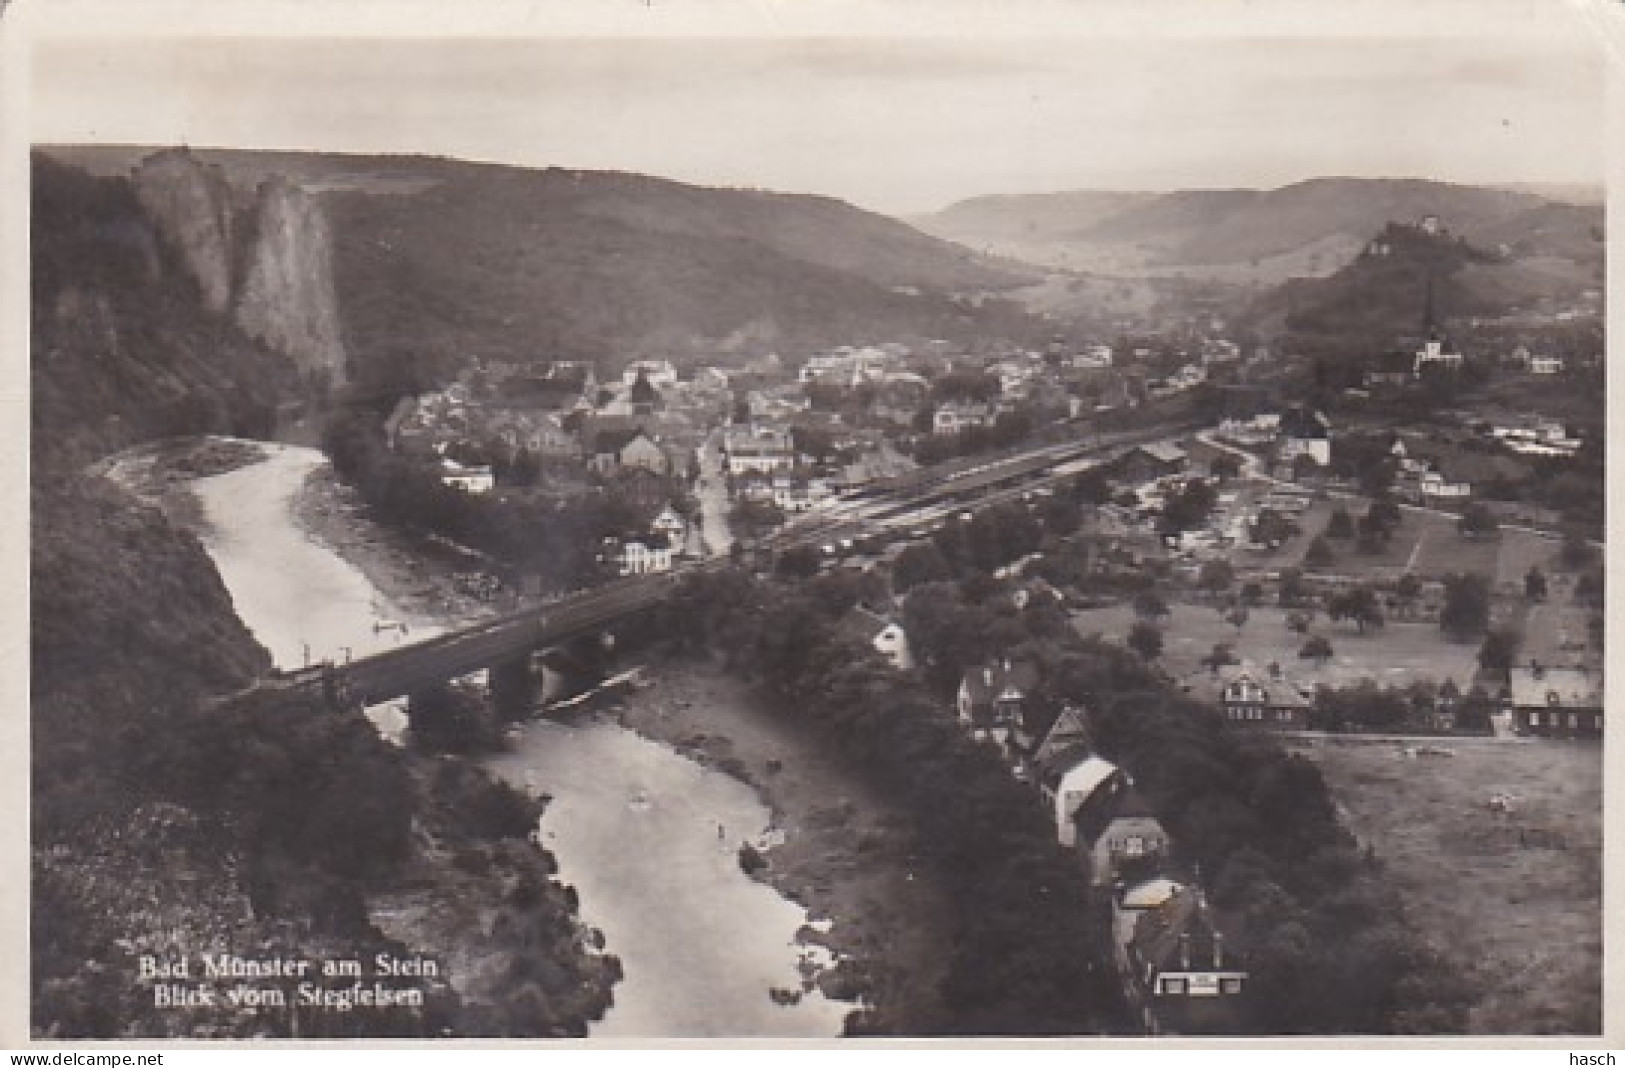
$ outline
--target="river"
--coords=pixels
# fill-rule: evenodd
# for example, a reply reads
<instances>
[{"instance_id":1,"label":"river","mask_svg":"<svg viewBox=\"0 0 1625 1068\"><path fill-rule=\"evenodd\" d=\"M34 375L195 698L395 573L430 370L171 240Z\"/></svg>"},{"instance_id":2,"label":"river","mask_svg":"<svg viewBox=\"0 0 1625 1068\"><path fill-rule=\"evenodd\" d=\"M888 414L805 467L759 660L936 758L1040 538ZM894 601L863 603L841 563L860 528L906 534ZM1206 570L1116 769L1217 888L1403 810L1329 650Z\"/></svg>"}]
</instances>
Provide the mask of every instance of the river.
<instances>
[{"instance_id":1,"label":"river","mask_svg":"<svg viewBox=\"0 0 1625 1068\"><path fill-rule=\"evenodd\" d=\"M540 831L560 864L560 878L579 890L582 918L603 933L607 951L619 956L624 971L607 1018L591 1027L593 1037L833 1037L852 1006L829 1000L813 988L789 1006L776 1003L770 991L803 991L802 964L823 962L822 950L797 944L796 934L808 920L803 909L741 872L738 845L763 840L771 815L749 787L613 723L590 721L570 726L541 722L523 727L510 751L488 760L490 770L522 788L552 795ZM325 459L313 449L268 444L266 460L192 483L210 528L202 535L243 621L282 667L359 655L436 632L414 626L409 637L379 625L400 618L363 573L300 531L291 511L299 486ZM385 734L399 734L399 713L370 712Z\"/></svg>"}]
</instances>

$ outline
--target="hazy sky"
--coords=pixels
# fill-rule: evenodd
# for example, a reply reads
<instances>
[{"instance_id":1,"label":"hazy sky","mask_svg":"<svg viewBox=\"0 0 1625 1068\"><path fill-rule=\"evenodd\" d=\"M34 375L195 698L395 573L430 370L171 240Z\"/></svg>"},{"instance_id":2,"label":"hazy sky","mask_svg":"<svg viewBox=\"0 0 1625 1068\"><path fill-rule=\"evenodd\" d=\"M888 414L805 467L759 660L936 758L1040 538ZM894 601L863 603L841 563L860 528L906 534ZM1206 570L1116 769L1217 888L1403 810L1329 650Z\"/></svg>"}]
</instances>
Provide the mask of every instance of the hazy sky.
<instances>
[{"instance_id":1,"label":"hazy sky","mask_svg":"<svg viewBox=\"0 0 1625 1068\"><path fill-rule=\"evenodd\" d=\"M490 5L531 15L514 23L460 21L456 37L378 37L376 25L192 24L210 37L167 37L158 23L131 24L140 37L107 35L108 22L41 25L32 35L32 139L41 142L123 142L427 153L528 164L632 170L701 183L826 193L890 213L931 210L971 194L1071 189L1271 186L1317 175L1406 175L1472 182L1600 180L1604 173L1604 47L1610 43L1584 5L1563 0L1424 0L1347 2L1339 24L1259 16L1280 4L1210 0L1201 9L1236 15L1222 23L1141 19L1117 3L999 3L997 22L969 18L970 8L945 2L928 10L963 16L945 21L792 19L788 6L761 0L726 22L682 18L694 5L641 6L641 0L597 0L619 21L584 24L559 17L560 3ZM1137 10L1194 11L1181 0L1149 1ZM656 23L626 21L647 9Z\"/></svg>"}]
</instances>

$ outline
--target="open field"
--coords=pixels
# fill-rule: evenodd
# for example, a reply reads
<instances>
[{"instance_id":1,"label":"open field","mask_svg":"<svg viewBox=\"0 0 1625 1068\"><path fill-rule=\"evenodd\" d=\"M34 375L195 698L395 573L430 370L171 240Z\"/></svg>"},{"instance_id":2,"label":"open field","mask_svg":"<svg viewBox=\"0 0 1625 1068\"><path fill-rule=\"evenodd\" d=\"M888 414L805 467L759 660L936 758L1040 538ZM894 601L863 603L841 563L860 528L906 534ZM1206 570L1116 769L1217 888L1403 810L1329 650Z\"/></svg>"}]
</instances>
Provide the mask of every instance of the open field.
<instances>
[{"instance_id":1,"label":"open field","mask_svg":"<svg viewBox=\"0 0 1625 1068\"><path fill-rule=\"evenodd\" d=\"M1384 685L1403 685L1413 681L1453 679L1466 690L1477 670L1477 643L1457 644L1446 639L1435 624L1394 622L1361 636L1351 623L1331 623L1321 615L1310 629L1329 638L1335 655L1323 668L1297 655L1306 638L1286 628L1284 610L1272 606L1251 609L1247 623L1239 630L1224 620L1218 610L1206 605L1170 604L1171 615L1161 623L1165 642L1161 663L1170 674L1200 691L1211 674L1200 662L1218 642L1229 643L1240 658L1261 668L1275 661L1298 684L1343 686L1369 677ZM1136 618L1130 604L1072 613L1074 627L1082 634L1098 633L1122 643Z\"/></svg>"},{"instance_id":2,"label":"open field","mask_svg":"<svg viewBox=\"0 0 1625 1068\"><path fill-rule=\"evenodd\" d=\"M1533 565L1551 573L1559 547L1557 540L1524 530L1502 530L1498 538L1473 542L1459 536L1456 515L1402 504L1403 523L1393 539L1379 554L1369 555L1358 551L1353 540L1327 539L1335 558L1332 566L1324 570L1370 581L1391 579L1408 570L1423 578L1437 578L1451 571L1483 572L1499 585L1521 588L1523 577ZM1341 505L1357 520L1370 505L1364 498L1340 496L1313 501L1297 521L1302 533L1274 550L1249 547L1239 548L1229 555L1234 567L1252 570L1274 570L1303 566L1303 558L1312 540L1325 531L1333 511ZM1272 486L1260 480L1242 480L1225 487L1239 495L1238 508L1256 506Z\"/></svg>"},{"instance_id":3,"label":"open field","mask_svg":"<svg viewBox=\"0 0 1625 1068\"><path fill-rule=\"evenodd\" d=\"M1403 758L1392 745L1338 739L1294 738L1287 742L1320 766L1352 830L1376 851L1404 901L1409 918L1437 948L1453 959L1482 993L1469 1019L1473 1033L1597 1033L1601 1025L1601 951L1602 748L1594 744L1539 741L1460 740L1449 743L1455 758ZM1499 792L1515 798L1509 814L1492 813L1486 801Z\"/></svg>"}]
</instances>

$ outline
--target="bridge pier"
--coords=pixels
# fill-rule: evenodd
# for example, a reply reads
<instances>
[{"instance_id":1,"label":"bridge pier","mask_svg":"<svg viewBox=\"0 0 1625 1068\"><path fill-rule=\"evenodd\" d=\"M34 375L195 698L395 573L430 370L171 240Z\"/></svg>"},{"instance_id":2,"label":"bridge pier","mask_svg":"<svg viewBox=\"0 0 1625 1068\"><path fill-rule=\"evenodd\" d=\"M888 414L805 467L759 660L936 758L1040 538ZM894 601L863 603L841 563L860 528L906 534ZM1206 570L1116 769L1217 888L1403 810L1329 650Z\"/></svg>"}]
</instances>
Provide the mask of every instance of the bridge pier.
<instances>
[{"instance_id":1,"label":"bridge pier","mask_svg":"<svg viewBox=\"0 0 1625 1068\"><path fill-rule=\"evenodd\" d=\"M531 667L531 655L528 651L521 656L492 665L488 670L489 688L494 714L499 722L514 722L526 718L534 706L538 693L538 681Z\"/></svg>"}]
</instances>

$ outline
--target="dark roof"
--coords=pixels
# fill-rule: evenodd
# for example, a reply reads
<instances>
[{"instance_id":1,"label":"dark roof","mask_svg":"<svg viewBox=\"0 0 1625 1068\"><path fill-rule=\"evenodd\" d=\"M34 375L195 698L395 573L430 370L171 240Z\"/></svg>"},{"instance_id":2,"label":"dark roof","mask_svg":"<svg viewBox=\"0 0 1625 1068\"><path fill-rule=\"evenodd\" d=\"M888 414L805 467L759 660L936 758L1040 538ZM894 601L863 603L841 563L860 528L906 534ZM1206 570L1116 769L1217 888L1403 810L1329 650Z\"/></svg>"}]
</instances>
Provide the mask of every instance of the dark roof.
<instances>
[{"instance_id":1,"label":"dark roof","mask_svg":"<svg viewBox=\"0 0 1625 1068\"><path fill-rule=\"evenodd\" d=\"M871 645L878 636L894 623L893 621L879 615L860 605L856 605L837 623L837 631L844 636L856 639L867 645Z\"/></svg>"},{"instance_id":2,"label":"dark roof","mask_svg":"<svg viewBox=\"0 0 1625 1068\"><path fill-rule=\"evenodd\" d=\"M1143 965L1152 964L1154 973L1185 970L1185 955L1188 951L1190 970L1241 970L1243 965L1233 946L1226 944L1222 934L1216 928L1200 891L1192 888L1180 888L1160 907L1147 911L1136 924L1129 946L1130 953Z\"/></svg>"},{"instance_id":3,"label":"dark roof","mask_svg":"<svg viewBox=\"0 0 1625 1068\"><path fill-rule=\"evenodd\" d=\"M1154 442L1137 446L1133 452L1145 455L1157 462L1163 464L1172 464L1183 463L1187 458L1185 451L1178 446L1167 443Z\"/></svg>"},{"instance_id":4,"label":"dark roof","mask_svg":"<svg viewBox=\"0 0 1625 1068\"><path fill-rule=\"evenodd\" d=\"M1521 708L1600 711L1603 707L1600 672L1593 672L1585 668L1565 667L1550 667L1526 665L1514 667L1509 671L1509 684L1513 706Z\"/></svg>"},{"instance_id":5,"label":"dark roof","mask_svg":"<svg viewBox=\"0 0 1625 1068\"><path fill-rule=\"evenodd\" d=\"M1079 743L1055 750L1034 762L1040 782L1053 788L1066 773L1094 755L1092 747L1085 743Z\"/></svg>"},{"instance_id":6,"label":"dark roof","mask_svg":"<svg viewBox=\"0 0 1625 1068\"><path fill-rule=\"evenodd\" d=\"M973 709L978 709L990 705L1008 690L1013 690L1016 697L1024 697L1031 693L1038 683L1039 673L1035 664L1023 661L1013 662L1005 660L967 670L962 679L962 685L968 693Z\"/></svg>"},{"instance_id":7,"label":"dark roof","mask_svg":"<svg viewBox=\"0 0 1625 1068\"><path fill-rule=\"evenodd\" d=\"M1041 764L1058 754L1079 746L1092 751L1092 740L1087 721L1087 714L1083 709L1069 705L1060 711L1043 736L1033 748L1033 761Z\"/></svg>"},{"instance_id":8,"label":"dark roof","mask_svg":"<svg viewBox=\"0 0 1625 1068\"><path fill-rule=\"evenodd\" d=\"M1078 841L1092 847L1114 820L1138 817L1157 818L1135 786L1131 778L1125 774L1105 788L1098 789L1073 813L1073 821L1078 833Z\"/></svg>"},{"instance_id":9,"label":"dark roof","mask_svg":"<svg viewBox=\"0 0 1625 1068\"><path fill-rule=\"evenodd\" d=\"M1292 406L1283 411L1280 426L1280 432L1283 437L1299 439L1323 439L1329 437L1330 423L1322 413L1300 406Z\"/></svg>"},{"instance_id":10,"label":"dark roof","mask_svg":"<svg viewBox=\"0 0 1625 1068\"><path fill-rule=\"evenodd\" d=\"M660 394L649 381L645 373L640 370L630 389L630 398L633 403L654 403L660 401Z\"/></svg>"},{"instance_id":11,"label":"dark roof","mask_svg":"<svg viewBox=\"0 0 1625 1068\"><path fill-rule=\"evenodd\" d=\"M641 425L627 425L600 420L595 422L587 434L592 442L590 451L595 454L614 454L618 456L631 442L640 436L649 437Z\"/></svg>"}]
</instances>

